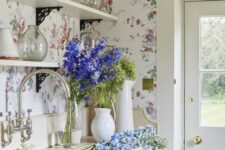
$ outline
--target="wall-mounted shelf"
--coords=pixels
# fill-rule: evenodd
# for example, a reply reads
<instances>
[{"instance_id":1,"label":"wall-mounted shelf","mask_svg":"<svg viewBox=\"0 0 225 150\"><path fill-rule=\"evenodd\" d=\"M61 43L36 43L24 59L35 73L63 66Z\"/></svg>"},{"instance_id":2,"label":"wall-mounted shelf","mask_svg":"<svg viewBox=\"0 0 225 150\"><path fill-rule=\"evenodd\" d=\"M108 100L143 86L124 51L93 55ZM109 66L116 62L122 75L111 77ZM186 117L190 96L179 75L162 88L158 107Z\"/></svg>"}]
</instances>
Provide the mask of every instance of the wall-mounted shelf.
<instances>
[{"instance_id":1,"label":"wall-mounted shelf","mask_svg":"<svg viewBox=\"0 0 225 150\"><path fill-rule=\"evenodd\" d=\"M38 7L51 7L60 6L64 7L59 11L70 16L75 17L82 20L85 19L101 19L111 21L117 21L118 19L118 17L101 11L87 6L73 1L71 0L12 0L10 1L14 1L27 5L37 8Z\"/></svg>"},{"instance_id":2,"label":"wall-mounted shelf","mask_svg":"<svg viewBox=\"0 0 225 150\"><path fill-rule=\"evenodd\" d=\"M54 62L39 62L27 61L7 60L0 60L0 66L10 66L25 67L30 67L45 68L58 68L60 67L58 63Z\"/></svg>"}]
</instances>

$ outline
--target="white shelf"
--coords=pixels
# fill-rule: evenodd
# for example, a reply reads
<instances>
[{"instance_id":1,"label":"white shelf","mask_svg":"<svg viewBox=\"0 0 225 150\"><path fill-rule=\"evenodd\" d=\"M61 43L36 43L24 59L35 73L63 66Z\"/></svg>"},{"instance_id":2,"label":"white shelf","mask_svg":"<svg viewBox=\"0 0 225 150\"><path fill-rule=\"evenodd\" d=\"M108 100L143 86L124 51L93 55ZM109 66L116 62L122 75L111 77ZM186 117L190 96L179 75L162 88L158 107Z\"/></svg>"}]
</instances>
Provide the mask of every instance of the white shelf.
<instances>
[{"instance_id":1,"label":"white shelf","mask_svg":"<svg viewBox=\"0 0 225 150\"><path fill-rule=\"evenodd\" d=\"M10 1L15 1L20 3L34 7L47 7L56 6L60 6L64 7L60 10L60 12L71 16L80 19L101 19L111 21L117 21L118 19L118 17L101 11L87 6L73 1L71 0L12 0Z\"/></svg>"},{"instance_id":2,"label":"white shelf","mask_svg":"<svg viewBox=\"0 0 225 150\"><path fill-rule=\"evenodd\" d=\"M33 67L48 68L58 68L59 66L59 64L54 62L37 62L27 61L11 60L0 60L0 66L10 66L25 67Z\"/></svg>"}]
</instances>

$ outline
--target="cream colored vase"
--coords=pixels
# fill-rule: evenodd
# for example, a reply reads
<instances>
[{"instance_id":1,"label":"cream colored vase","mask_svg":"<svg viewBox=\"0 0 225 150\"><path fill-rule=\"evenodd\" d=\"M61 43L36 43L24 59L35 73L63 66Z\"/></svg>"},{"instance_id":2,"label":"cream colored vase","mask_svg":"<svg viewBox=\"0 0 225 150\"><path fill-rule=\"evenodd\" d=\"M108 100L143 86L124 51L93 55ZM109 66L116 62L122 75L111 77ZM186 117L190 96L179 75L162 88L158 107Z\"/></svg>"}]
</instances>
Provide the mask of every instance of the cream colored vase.
<instances>
[{"instance_id":1,"label":"cream colored vase","mask_svg":"<svg viewBox=\"0 0 225 150\"><path fill-rule=\"evenodd\" d=\"M133 130L134 128L133 112L132 95L131 90L135 82L130 80L125 80L121 91L119 93L118 99L116 103L116 132L121 132L125 130Z\"/></svg>"}]
</instances>

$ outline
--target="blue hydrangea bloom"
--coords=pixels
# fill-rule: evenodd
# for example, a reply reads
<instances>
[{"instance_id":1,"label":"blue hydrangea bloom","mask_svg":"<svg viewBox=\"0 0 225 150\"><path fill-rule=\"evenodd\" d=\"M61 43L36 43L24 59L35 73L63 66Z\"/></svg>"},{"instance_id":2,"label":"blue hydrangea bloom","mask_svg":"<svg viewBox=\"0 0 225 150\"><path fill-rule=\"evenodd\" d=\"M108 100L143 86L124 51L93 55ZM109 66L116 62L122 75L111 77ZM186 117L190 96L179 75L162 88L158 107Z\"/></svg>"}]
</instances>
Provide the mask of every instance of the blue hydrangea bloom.
<instances>
[{"instance_id":1,"label":"blue hydrangea bloom","mask_svg":"<svg viewBox=\"0 0 225 150\"><path fill-rule=\"evenodd\" d=\"M110 141L106 142L102 141L103 142L98 143L94 146L94 150L129 150L141 147L145 150L152 150L153 147L147 141L142 139L146 139L150 136L155 136L156 134L156 129L153 127L149 125L148 126L139 128L131 131L126 131L119 133L117 133L112 136Z\"/></svg>"}]
</instances>

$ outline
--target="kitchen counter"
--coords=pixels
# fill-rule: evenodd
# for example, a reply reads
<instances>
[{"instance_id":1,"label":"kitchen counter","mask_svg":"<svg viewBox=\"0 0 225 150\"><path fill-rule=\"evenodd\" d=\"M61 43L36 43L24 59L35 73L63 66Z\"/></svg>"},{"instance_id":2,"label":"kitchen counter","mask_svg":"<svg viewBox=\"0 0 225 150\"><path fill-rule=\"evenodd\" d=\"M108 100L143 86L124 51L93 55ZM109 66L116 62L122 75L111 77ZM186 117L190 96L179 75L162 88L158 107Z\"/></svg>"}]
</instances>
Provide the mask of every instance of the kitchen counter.
<instances>
[{"instance_id":1,"label":"kitchen counter","mask_svg":"<svg viewBox=\"0 0 225 150\"><path fill-rule=\"evenodd\" d=\"M84 149L89 147L93 144L82 144L78 147L69 149L66 149L62 147L57 147L45 149L46 150L84 150ZM138 148L136 149L132 149L135 150L144 150L142 148Z\"/></svg>"},{"instance_id":2,"label":"kitchen counter","mask_svg":"<svg viewBox=\"0 0 225 150\"><path fill-rule=\"evenodd\" d=\"M91 146L96 142L94 141L93 137L89 136L82 138L81 144L79 146L72 148L68 149L64 148L61 146L56 146L51 148L43 149L46 150L83 150L90 147ZM143 150L142 148L138 148L136 149L132 149L135 150Z\"/></svg>"},{"instance_id":3,"label":"kitchen counter","mask_svg":"<svg viewBox=\"0 0 225 150\"><path fill-rule=\"evenodd\" d=\"M46 150L82 150L91 146L92 145L94 144L87 143L83 143L81 144L77 147L68 149L61 147L63 146L58 146L51 148L43 149Z\"/></svg>"},{"instance_id":4,"label":"kitchen counter","mask_svg":"<svg viewBox=\"0 0 225 150\"><path fill-rule=\"evenodd\" d=\"M46 150L81 150L89 147L93 145L95 142L93 138L94 137L88 136L84 137L83 137L81 141L81 144L80 145L76 147L76 145L74 148L68 149L64 148L61 146L56 146L51 148L43 149Z\"/></svg>"}]
</instances>

